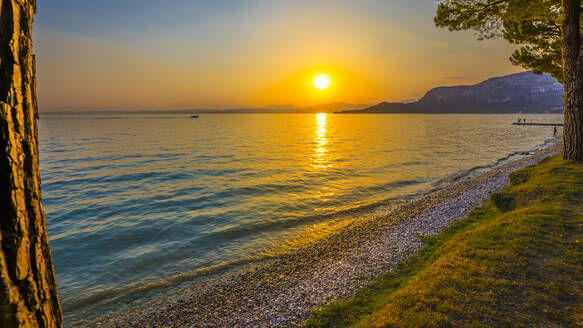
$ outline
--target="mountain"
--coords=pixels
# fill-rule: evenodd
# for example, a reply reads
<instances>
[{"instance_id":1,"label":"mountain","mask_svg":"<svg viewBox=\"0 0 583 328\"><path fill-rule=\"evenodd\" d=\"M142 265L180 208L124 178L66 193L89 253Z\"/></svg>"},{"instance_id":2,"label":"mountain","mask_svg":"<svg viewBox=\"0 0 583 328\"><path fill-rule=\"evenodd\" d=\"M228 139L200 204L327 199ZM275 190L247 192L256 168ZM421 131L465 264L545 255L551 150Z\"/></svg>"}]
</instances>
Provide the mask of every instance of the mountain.
<instances>
[{"instance_id":1,"label":"mountain","mask_svg":"<svg viewBox=\"0 0 583 328\"><path fill-rule=\"evenodd\" d=\"M315 106L301 107L296 106L292 105L272 105L264 107L258 108L252 108L244 110L239 109L232 109L233 112L239 112L246 111L244 112L267 113L331 113L339 111L356 110L367 108L371 104L350 104L342 102L329 102L331 103L320 104Z\"/></svg>"},{"instance_id":2,"label":"mountain","mask_svg":"<svg viewBox=\"0 0 583 328\"><path fill-rule=\"evenodd\" d=\"M251 108L212 109L189 109L167 110L150 110L128 111L109 110L97 111L77 111L71 112L67 111L53 112L43 112L40 114L127 114L191 114L195 113L200 114L237 114L260 113L270 113L274 114L283 113L331 113L341 111L354 110L358 110L369 107L371 104L351 104L340 102L332 102L309 107L300 107L288 104L284 105L271 105L263 107Z\"/></svg>"},{"instance_id":3,"label":"mountain","mask_svg":"<svg viewBox=\"0 0 583 328\"><path fill-rule=\"evenodd\" d=\"M206 113L331 113L340 111L357 110L367 108L371 104L349 104L341 102L332 102L314 106L304 107L300 107L288 104L282 105L269 105L264 107L252 108L213 109L183 110L177 111L172 111L183 113L187 112Z\"/></svg>"},{"instance_id":4,"label":"mountain","mask_svg":"<svg viewBox=\"0 0 583 328\"><path fill-rule=\"evenodd\" d=\"M432 89L416 102L402 103L389 103L385 102L360 110L342 111L338 113L561 113L563 106L563 87L556 79L547 74L539 75L529 71L505 76L492 78L475 85L440 87Z\"/></svg>"},{"instance_id":5,"label":"mountain","mask_svg":"<svg viewBox=\"0 0 583 328\"><path fill-rule=\"evenodd\" d=\"M340 111L356 110L360 110L366 108L370 106L370 104L351 104L340 102L332 102L330 103L322 104L315 106L306 108L304 112L319 113L328 113Z\"/></svg>"}]
</instances>

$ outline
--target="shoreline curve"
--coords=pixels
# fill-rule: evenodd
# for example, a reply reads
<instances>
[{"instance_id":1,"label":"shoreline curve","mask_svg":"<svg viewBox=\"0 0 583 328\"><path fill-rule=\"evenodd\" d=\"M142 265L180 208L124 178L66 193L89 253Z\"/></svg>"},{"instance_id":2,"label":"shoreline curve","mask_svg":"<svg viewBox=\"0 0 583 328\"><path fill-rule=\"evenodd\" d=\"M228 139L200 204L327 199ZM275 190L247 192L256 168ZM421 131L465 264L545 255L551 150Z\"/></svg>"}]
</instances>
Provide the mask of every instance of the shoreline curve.
<instances>
[{"instance_id":1,"label":"shoreline curve","mask_svg":"<svg viewBox=\"0 0 583 328\"><path fill-rule=\"evenodd\" d=\"M522 158L513 160L482 173L455 181L445 187L396 207L384 215L355 221L337 232L310 245L259 266L255 270L234 276L228 281L220 280L204 289L195 291L164 304L120 316L119 314L100 318L99 325L105 327L284 327L301 325L308 317L310 308L353 295L358 289L412 255L423 246L420 235L436 235L451 223L464 218L470 210L479 205L493 193L502 189L508 185L508 175L515 170L538 163L541 159L560 153L560 143L555 143Z\"/></svg>"}]
</instances>

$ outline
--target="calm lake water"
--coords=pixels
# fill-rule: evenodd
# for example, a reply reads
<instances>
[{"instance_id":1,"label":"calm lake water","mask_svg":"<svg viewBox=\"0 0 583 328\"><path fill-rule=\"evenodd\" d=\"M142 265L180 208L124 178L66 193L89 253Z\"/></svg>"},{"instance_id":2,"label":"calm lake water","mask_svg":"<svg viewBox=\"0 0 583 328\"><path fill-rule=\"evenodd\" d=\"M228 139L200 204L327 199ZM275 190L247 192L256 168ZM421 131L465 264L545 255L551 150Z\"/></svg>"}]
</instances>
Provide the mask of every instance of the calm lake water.
<instances>
[{"instance_id":1,"label":"calm lake water","mask_svg":"<svg viewBox=\"0 0 583 328\"><path fill-rule=\"evenodd\" d=\"M421 195L464 175L518 156L520 152L532 150L552 140L553 127L515 127L510 124L520 117L539 122L561 122L562 115L370 115L294 114L201 115L200 119L189 119L187 115L45 115L39 121L40 155L43 198L61 301L68 326L79 326L87 318L116 309L124 309L135 300L154 299L178 286L217 276L221 272L272 257L331 233L348 222Z\"/></svg>"}]
</instances>

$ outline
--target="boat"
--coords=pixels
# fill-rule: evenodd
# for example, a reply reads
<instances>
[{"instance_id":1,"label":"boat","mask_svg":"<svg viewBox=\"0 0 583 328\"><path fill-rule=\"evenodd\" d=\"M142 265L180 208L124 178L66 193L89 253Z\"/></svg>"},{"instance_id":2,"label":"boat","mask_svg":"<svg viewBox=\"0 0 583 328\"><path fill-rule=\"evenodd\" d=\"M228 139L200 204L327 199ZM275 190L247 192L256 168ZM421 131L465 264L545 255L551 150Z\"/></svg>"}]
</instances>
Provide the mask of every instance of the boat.
<instances>
[{"instance_id":1,"label":"boat","mask_svg":"<svg viewBox=\"0 0 583 328\"><path fill-rule=\"evenodd\" d=\"M192 115L190 118L192 119L199 118L199 115Z\"/></svg>"}]
</instances>

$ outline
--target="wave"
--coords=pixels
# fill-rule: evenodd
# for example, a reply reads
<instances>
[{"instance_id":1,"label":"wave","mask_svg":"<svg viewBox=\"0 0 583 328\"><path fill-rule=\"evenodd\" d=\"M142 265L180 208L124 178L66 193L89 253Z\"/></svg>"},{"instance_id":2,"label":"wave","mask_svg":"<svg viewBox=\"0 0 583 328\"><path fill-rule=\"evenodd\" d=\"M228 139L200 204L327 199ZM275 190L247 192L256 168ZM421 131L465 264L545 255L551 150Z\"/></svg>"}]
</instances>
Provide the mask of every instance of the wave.
<instances>
[{"instance_id":1,"label":"wave","mask_svg":"<svg viewBox=\"0 0 583 328\"><path fill-rule=\"evenodd\" d=\"M231 271L243 270L247 267L278 258L306 244L297 242L300 232L289 234L289 238L277 242L269 243L258 249L250 255L216 264L207 265L190 271L171 274L166 276L146 279L122 286L100 289L95 291L87 290L80 296L63 303L63 310L67 313L75 313L76 318L82 313L89 313L95 309L105 308L112 304L142 299L149 293L154 293L173 288L185 283L193 283L208 278L213 280ZM370 214L380 207L395 206L409 200L422 196L422 193L391 197L375 203L360 205L334 212L323 214L294 217L287 220L248 223L220 231L213 231L203 237L205 245L227 240L231 240L260 233L267 233L272 234L287 231L302 227L309 227L334 220L343 221L349 218L357 219ZM339 223L337 227L324 227L318 238L322 238L345 226ZM403 183L393 182L390 186L411 185L413 181L403 181ZM114 239L125 239L119 233ZM180 248L175 251L181 253ZM312 242L318 239L311 239ZM187 245L183 247L191 247Z\"/></svg>"},{"instance_id":2,"label":"wave","mask_svg":"<svg viewBox=\"0 0 583 328\"><path fill-rule=\"evenodd\" d=\"M116 287L98 290L93 293L89 292L71 302L65 303L62 306L64 312L71 312L82 309L81 313L90 313L97 308L107 307L108 305L115 304L122 300L142 300L147 298L147 292L157 291L178 286L186 282L193 282L201 278L217 275L244 266L254 264L259 264L275 257L263 254L260 256L242 258L219 264L210 266L187 272L178 273L157 279L151 279L137 282L120 287Z\"/></svg>"},{"instance_id":3,"label":"wave","mask_svg":"<svg viewBox=\"0 0 583 328\"><path fill-rule=\"evenodd\" d=\"M541 143L527 149L510 153L503 157L488 165L476 166L466 170L461 170L453 174L440 179L433 183L434 188L429 192L440 190L452 184L473 176L503 165L507 163L554 145L558 142L558 138L553 138L547 139Z\"/></svg>"},{"instance_id":4,"label":"wave","mask_svg":"<svg viewBox=\"0 0 583 328\"><path fill-rule=\"evenodd\" d=\"M439 190L485 170L492 169L513 160L549 146L555 143L557 139L547 139L542 143L526 150L513 152L488 165L474 167L448 176L433 183L434 188L424 192L395 196L378 201L324 214L295 217L285 220L257 222L234 226L228 229L209 232L204 243L213 243L223 240L231 240L257 233L273 233L290 230L297 227L324 222L337 218L360 217L369 215L380 208L391 207L419 198L429 193ZM216 277L231 271L277 258L286 253L279 250L272 249L268 250L262 249L249 256L202 267L195 270L172 274L167 276L147 279L119 287L115 287L89 292L78 298L63 304L64 312L89 312L93 309L105 307L122 301L141 299L146 294L197 281L203 278ZM244 194L248 195L269 193L281 189L281 185L270 184L257 186L248 186L225 191L219 193L219 198L230 198L237 194ZM425 183L421 180L404 180L390 182L365 188L367 192L379 192L386 189ZM273 247L281 247L286 244L284 240ZM201 197L192 202L198 203L206 197ZM185 205L181 203L176 205L181 208ZM292 247L285 251L293 251Z\"/></svg>"},{"instance_id":5,"label":"wave","mask_svg":"<svg viewBox=\"0 0 583 328\"><path fill-rule=\"evenodd\" d=\"M316 126L303 118L295 122L285 122L265 116L248 116L254 121L241 124L239 119L204 120L198 122L195 132L189 119L159 125L155 120L109 124L112 130L103 131L92 124L90 119L108 119L102 116L88 118L75 124L55 120L41 123L43 196L56 271L67 320L81 320L86 315L96 315L139 301L146 294L153 298L173 293L183 286L198 288L200 282L214 280L268 261L309 241L335 232L349 222L381 216L395 207L479 172L493 168L532 150L505 154L520 144L537 144L549 131L509 129L507 117L491 116L492 124L483 124L484 118L463 117L459 119L476 128L460 131L454 127L461 124L448 118L433 117L408 117L412 124L396 124L395 117L361 118L364 124L339 121L331 117L326 131L327 145L323 150L314 142ZM324 167L314 166L316 158L330 164ZM300 234L309 234L310 238L293 238ZM471 168L478 163L490 164Z\"/></svg>"}]
</instances>

